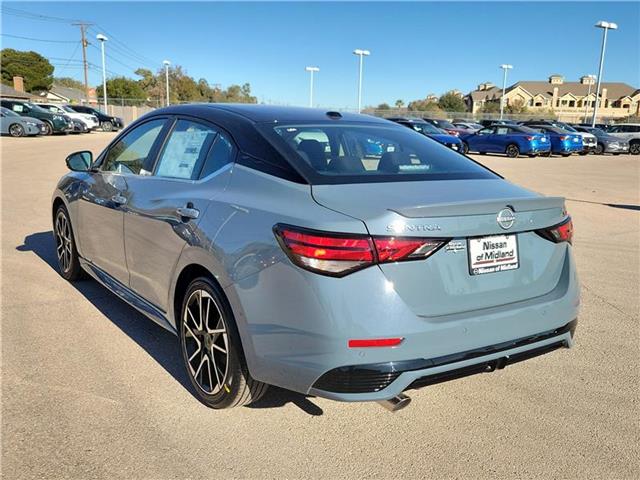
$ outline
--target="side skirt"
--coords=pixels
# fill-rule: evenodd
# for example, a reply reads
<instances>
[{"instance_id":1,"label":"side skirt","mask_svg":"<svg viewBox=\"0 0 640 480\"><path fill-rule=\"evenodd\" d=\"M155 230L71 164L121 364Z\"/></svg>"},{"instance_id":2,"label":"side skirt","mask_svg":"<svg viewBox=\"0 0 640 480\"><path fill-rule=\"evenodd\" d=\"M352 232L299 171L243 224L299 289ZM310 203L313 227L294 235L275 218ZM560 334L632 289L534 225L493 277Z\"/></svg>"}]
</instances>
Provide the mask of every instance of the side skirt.
<instances>
[{"instance_id":1,"label":"side skirt","mask_svg":"<svg viewBox=\"0 0 640 480\"><path fill-rule=\"evenodd\" d=\"M131 306L162 327L176 335L177 331L168 320L165 313L159 308L146 300L129 288L111 276L106 272L90 262L80 258L80 263L84 270L97 281Z\"/></svg>"}]
</instances>

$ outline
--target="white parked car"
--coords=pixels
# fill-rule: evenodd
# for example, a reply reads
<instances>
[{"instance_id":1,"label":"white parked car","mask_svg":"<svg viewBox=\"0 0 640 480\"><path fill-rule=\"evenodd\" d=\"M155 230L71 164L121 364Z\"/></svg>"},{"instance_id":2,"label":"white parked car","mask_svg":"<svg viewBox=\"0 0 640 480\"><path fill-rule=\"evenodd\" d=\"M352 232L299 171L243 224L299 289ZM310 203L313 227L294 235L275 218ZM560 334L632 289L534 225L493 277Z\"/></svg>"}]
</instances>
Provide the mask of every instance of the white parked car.
<instances>
[{"instance_id":1,"label":"white parked car","mask_svg":"<svg viewBox=\"0 0 640 480\"><path fill-rule=\"evenodd\" d=\"M640 155L640 123L626 123L624 124L619 124L611 126L607 132L609 134L625 140L629 142L629 152L634 155Z\"/></svg>"},{"instance_id":2,"label":"white parked car","mask_svg":"<svg viewBox=\"0 0 640 480\"><path fill-rule=\"evenodd\" d=\"M99 122L96 116L88 114L82 113L77 112L66 105L62 105L51 103L45 103L43 104L38 104L39 106L48 110L54 113L58 113L69 117L73 119L79 120L86 124L89 130L93 130L99 127Z\"/></svg>"}]
</instances>

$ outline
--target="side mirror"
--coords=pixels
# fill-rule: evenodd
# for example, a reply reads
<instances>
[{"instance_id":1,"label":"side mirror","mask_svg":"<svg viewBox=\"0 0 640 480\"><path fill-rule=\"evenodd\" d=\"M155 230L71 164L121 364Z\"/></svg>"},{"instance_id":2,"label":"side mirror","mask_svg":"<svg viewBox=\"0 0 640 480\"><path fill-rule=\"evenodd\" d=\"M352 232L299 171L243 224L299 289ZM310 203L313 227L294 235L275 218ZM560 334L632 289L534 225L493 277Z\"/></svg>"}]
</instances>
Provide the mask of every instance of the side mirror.
<instances>
[{"instance_id":1,"label":"side mirror","mask_svg":"<svg viewBox=\"0 0 640 480\"><path fill-rule=\"evenodd\" d=\"M93 157L92 152L88 151L81 151L70 154L66 159L66 164L68 168L72 171L84 172L89 171L91 166L93 162Z\"/></svg>"}]
</instances>

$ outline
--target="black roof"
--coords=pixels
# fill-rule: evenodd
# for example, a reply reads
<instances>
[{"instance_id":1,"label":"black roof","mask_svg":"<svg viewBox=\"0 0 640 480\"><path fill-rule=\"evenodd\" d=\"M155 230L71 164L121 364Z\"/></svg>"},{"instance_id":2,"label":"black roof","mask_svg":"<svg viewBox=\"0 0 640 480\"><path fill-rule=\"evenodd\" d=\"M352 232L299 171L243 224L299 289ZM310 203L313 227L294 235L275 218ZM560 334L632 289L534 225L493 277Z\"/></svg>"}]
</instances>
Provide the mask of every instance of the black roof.
<instances>
[{"instance_id":1,"label":"black roof","mask_svg":"<svg viewBox=\"0 0 640 480\"><path fill-rule=\"evenodd\" d=\"M262 123L297 122L322 122L339 120L352 122L385 123L383 119L369 115L334 111L325 109L268 105L250 104L216 103L196 103L190 104L176 105L160 109L153 112L179 114L192 114L213 120L218 117L224 116L225 112L243 117L251 122Z\"/></svg>"}]
</instances>

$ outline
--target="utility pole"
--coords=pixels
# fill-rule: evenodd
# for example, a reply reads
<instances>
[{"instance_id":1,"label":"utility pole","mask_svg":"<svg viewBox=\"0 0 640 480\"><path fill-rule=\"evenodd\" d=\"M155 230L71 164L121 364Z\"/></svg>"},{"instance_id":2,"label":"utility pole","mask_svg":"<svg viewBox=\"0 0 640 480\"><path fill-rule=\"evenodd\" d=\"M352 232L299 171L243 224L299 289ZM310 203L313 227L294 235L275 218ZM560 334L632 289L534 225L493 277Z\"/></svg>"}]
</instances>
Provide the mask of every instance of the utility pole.
<instances>
[{"instance_id":1,"label":"utility pole","mask_svg":"<svg viewBox=\"0 0 640 480\"><path fill-rule=\"evenodd\" d=\"M88 70L88 66L86 52L86 47L88 46L88 42L86 39L86 28L92 24L81 22L79 23L73 23L72 25L80 27L81 35L81 39L83 59L84 79L85 92L88 102L89 98Z\"/></svg>"}]
</instances>

